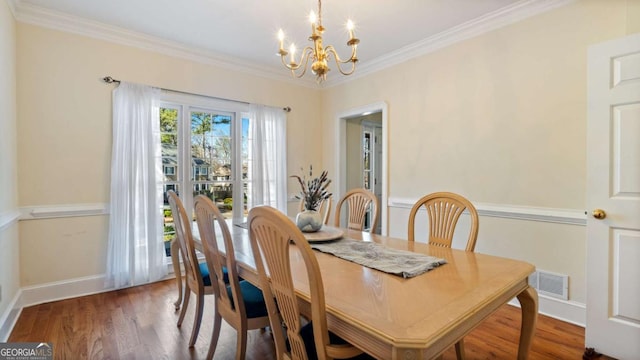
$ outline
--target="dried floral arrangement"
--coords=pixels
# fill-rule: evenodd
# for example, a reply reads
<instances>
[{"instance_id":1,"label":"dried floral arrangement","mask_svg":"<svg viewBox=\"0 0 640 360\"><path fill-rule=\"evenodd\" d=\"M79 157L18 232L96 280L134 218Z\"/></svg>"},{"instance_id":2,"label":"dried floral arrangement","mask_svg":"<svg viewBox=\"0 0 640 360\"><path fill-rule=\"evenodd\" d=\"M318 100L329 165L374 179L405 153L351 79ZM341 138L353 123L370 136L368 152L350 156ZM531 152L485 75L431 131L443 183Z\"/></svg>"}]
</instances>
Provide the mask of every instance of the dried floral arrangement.
<instances>
[{"instance_id":1,"label":"dried floral arrangement","mask_svg":"<svg viewBox=\"0 0 640 360\"><path fill-rule=\"evenodd\" d=\"M328 193L327 189L331 182L328 178L328 173L325 169L319 177L313 178L312 167L310 164L309 169L309 178L307 181L306 177L301 177L297 175L292 175L291 177L297 178L301 187L301 191L299 195L295 195L297 199L303 199L304 209L309 210L318 211L322 202L332 196L332 193Z\"/></svg>"}]
</instances>

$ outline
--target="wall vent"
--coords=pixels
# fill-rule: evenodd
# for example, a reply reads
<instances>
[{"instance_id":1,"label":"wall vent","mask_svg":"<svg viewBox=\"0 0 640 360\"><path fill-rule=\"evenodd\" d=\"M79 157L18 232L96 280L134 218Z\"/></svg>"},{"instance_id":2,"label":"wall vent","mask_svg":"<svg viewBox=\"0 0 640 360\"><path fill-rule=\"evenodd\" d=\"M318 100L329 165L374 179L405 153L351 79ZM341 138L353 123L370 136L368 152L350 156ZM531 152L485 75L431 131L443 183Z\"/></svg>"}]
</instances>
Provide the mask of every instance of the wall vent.
<instances>
[{"instance_id":1,"label":"wall vent","mask_svg":"<svg viewBox=\"0 0 640 360\"><path fill-rule=\"evenodd\" d=\"M529 285L535 288L539 294L561 299L568 300L568 275L554 273L542 270L538 270L529 276Z\"/></svg>"}]
</instances>

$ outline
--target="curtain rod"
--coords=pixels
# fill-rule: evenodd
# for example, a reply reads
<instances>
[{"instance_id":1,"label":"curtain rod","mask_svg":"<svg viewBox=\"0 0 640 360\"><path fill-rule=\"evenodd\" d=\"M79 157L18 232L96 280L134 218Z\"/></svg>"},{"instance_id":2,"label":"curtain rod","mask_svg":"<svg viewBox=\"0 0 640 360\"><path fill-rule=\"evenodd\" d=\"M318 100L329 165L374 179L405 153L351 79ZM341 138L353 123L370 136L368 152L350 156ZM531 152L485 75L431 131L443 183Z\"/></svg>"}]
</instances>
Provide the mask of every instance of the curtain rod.
<instances>
[{"instance_id":1,"label":"curtain rod","mask_svg":"<svg viewBox=\"0 0 640 360\"><path fill-rule=\"evenodd\" d=\"M161 90L168 91L185 94L189 95L204 96L220 100L229 101L245 104L249 104L250 103L246 102L235 100L217 97L199 94L182 91L170 89L162 88L160 88ZM106 76L101 79L106 83L120 83L121 81L114 78L110 76ZM291 108L287 106L282 108L285 112L291 112Z\"/></svg>"}]
</instances>

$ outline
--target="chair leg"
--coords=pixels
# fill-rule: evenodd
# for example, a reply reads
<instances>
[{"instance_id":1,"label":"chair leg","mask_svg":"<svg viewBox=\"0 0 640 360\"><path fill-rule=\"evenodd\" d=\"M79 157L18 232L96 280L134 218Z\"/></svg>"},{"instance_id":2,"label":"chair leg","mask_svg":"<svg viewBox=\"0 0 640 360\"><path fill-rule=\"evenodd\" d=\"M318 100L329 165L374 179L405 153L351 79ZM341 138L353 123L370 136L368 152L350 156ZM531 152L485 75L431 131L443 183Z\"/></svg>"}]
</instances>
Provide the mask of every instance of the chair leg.
<instances>
[{"instance_id":1,"label":"chair leg","mask_svg":"<svg viewBox=\"0 0 640 360\"><path fill-rule=\"evenodd\" d=\"M457 360L463 360L465 359L464 340L465 339L460 339L455 345L456 354Z\"/></svg>"},{"instance_id":2,"label":"chair leg","mask_svg":"<svg viewBox=\"0 0 640 360\"><path fill-rule=\"evenodd\" d=\"M221 327L221 315L217 312L217 308L214 317L213 331L207 356L207 359L209 360L213 359L214 354L216 349L219 338Z\"/></svg>"},{"instance_id":3,"label":"chair leg","mask_svg":"<svg viewBox=\"0 0 640 360\"><path fill-rule=\"evenodd\" d=\"M248 331L247 327L241 325L239 329L237 329L237 343L236 360L244 360L245 358L247 341Z\"/></svg>"},{"instance_id":4,"label":"chair leg","mask_svg":"<svg viewBox=\"0 0 640 360\"><path fill-rule=\"evenodd\" d=\"M197 298L196 309L192 331L191 338L189 343L189 347L193 347L197 339L203 315L204 299L204 294L198 294Z\"/></svg>"},{"instance_id":5,"label":"chair leg","mask_svg":"<svg viewBox=\"0 0 640 360\"><path fill-rule=\"evenodd\" d=\"M178 299L174 303L175 311L179 310L182 304L183 294L183 290L182 281L183 283L182 275L180 267L179 250L179 244L178 240L174 237L171 241L170 252L174 270L174 274L176 275L176 282L178 289Z\"/></svg>"},{"instance_id":6,"label":"chair leg","mask_svg":"<svg viewBox=\"0 0 640 360\"><path fill-rule=\"evenodd\" d=\"M179 318L178 317L177 327L181 327L183 321L187 310L191 293L191 290L190 290L187 285L184 290L184 298Z\"/></svg>"}]
</instances>

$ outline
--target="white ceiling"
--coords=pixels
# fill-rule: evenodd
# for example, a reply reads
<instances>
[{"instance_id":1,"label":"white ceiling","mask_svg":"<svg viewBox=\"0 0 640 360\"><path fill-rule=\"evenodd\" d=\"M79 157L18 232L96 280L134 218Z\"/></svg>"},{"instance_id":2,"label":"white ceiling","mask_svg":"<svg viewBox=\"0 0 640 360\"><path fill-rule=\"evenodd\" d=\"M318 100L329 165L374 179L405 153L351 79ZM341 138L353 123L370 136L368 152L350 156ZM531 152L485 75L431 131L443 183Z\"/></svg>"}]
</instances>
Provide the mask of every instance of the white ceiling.
<instances>
[{"instance_id":1,"label":"white ceiling","mask_svg":"<svg viewBox=\"0 0 640 360\"><path fill-rule=\"evenodd\" d=\"M258 68L266 68L288 75L276 55L278 45L276 35L278 29L282 27L287 37L285 44L293 40L299 49L307 45L310 27L307 17L310 10L317 11L317 1L309 0L109 0L7 0L13 3L18 20L39 24L50 23L53 17L59 22L91 23L93 27L107 27L112 30L126 31L155 38L226 59ZM472 36L474 32L486 31L560 5L568 0L325 0L322 4L323 23L325 27L324 45L333 45L343 57L349 57L349 50L345 44L349 36L344 26L350 17L356 25L356 36L362 40L358 48L359 68L383 62L393 62L392 55L411 52L419 48L440 43L439 47L458 39ZM48 17L48 22L38 20L44 13ZM333 70L328 77L336 77L338 72ZM64 29L69 24L57 24ZM453 40L444 41L448 37Z\"/></svg>"}]
</instances>

